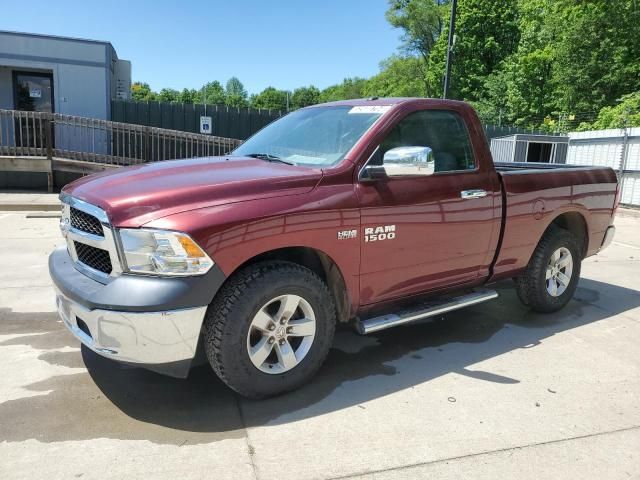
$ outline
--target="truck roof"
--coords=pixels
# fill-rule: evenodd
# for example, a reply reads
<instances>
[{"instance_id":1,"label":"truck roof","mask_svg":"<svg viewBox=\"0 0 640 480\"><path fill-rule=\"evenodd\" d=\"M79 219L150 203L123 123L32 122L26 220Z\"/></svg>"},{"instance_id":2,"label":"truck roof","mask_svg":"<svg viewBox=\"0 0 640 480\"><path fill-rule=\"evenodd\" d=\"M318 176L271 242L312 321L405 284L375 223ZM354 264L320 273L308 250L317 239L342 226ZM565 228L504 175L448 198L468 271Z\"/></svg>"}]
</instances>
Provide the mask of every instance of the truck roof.
<instances>
[{"instance_id":1,"label":"truck roof","mask_svg":"<svg viewBox=\"0 0 640 480\"><path fill-rule=\"evenodd\" d=\"M445 100L437 98L407 97L371 97L369 98L365 98L345 100L330 102L314 105L311 107L326 106L362 106L366 105L385 106L403 104L416 102L437 104L441 106L444 104L460 104L465 102L453 100Z\"/></svg>"}]
</instances>

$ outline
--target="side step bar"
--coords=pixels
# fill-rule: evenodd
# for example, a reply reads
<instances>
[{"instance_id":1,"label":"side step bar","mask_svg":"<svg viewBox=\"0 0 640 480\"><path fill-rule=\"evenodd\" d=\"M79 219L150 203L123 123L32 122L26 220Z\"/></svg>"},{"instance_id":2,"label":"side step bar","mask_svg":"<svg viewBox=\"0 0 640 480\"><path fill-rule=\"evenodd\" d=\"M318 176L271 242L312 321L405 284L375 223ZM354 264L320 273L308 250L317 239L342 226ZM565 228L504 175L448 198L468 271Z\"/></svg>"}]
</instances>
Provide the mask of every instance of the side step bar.
<instances>
[{"instance_id":1,"label":"side step bar","mask_svg":"<svg viewBox=\"0 0 640 480\"><path fill-rule=\"evenodd\" d=\"M495 290L485 289L477 289L472 292L467 294L455 297L449 298L439 303L433 303L426 307L423 305L413 310L408 310L397 313L389 314L358 321L356 323L356 329L359 334L364 335L400 325L446 313L452 311L491 300L497 298L498 294Z\"/></svg>"}]
</instances>

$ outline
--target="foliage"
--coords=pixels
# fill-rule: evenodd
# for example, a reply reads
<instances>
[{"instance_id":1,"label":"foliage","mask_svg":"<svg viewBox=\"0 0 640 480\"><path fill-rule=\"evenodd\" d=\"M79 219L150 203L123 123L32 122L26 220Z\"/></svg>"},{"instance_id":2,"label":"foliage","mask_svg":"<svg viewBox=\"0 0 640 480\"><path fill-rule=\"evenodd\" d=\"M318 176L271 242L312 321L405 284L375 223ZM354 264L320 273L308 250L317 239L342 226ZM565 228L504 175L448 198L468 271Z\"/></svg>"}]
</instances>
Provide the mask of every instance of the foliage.
<instances>
[{"instance_id":1,"label":"foliage","mask_svg":"<svg viewBox=\"0 0 640 480\"><path fill-rule=\"evenodd\" d=\"M157 99L162 102L177 102L180 94L177 90L168 88L163 88L158 94Z\"/></svg>"},{"instance_id":2,"label":"foliage","mask_svg":"<svg viewBox=\"0 0 640 480\"><path fill-rule=\"evenodd\" d=\"M133 100L138 101L150 101L157 100L157 94L152 91L148 83L134 82L131 86L131 96Z\"/></svg>"},{"instance_id":3,"label":"foliage","mask_svg":"<svg viewBox=\"0 0 640 480\"><path fill-rule=\"evenodd\" d=\"M226 82L225 93L225 104L229 106L236 107L248 107L248 95L241 81L236 77L232 77Z\"/></svg>"},{"instance_id":4,"label":"foliage","mask_svg":"<svg viewBox=\"0 0 640 480\"><path fill-rule=\"evenodd\" d=\"M263 91L256 95L252 95L250 99L251 106L254 108L284 110L287 108L288 92L283 90L279 90L273 87L266 87Z\"/></svg>"},{"instance_id":5,"label":"foliage","mask_svg":"<svg viewBox=\"0 0 640 480\"><path fill-rule=\"evenodd\" d=\"M437 40L442 32L445 21L445 13L448 17L446 1L420 0L390 0L388 9L386 13L386 18L393 27L403 29L403 34L401 38L403 43L402 48L406 54L417 54L426 62Z\"/></svg>"},{"instance_id":6,"label":"foliage","mask_svg":"<svg viewBox=\"0 0 640 480\"><path fill-rule=\"evenodd\" d=\"M291 108L295 109L300 108L319 103L320 99L320 90L314 86L307 87L296 88L293 92L291 96Z\"/></svg>"},{"instance_id":7,"label":"foliage","mask_svg":"<svg viewBox=\"0 0 640 480\"><path fill-rule=\"evenodd\" d=\"M612 104L622 95L639 89L640 75L640 7L635 1L605 0L593 0L589 2L577 2L567 5L549 19L561 39L556 48L557 62L559 67L554 72L557 88L558 106L564 110L572 109L577 112L589 112Z\"/></svg>"},{"instance_id":8,"label":"foliage","mask_svg":"<svg viewBox=\"0 0 640 480\"><path fill-rule=\"evenodd\" d=\"M191 104L196 102L199 98L198 92L194 89L190 89L184 88L178 96L177 100L178 102Z\"/></svg>"},{"instance_id":9,"label":"foliage","mask_svg":"<svg viewBox=\"0 0 640 480\"><path fill-rule=\"evenodd\" d=\"M368 80L364 86L362 93L367 97L418 97L425 96L427 91L427 87L422 74L425 68L425 63L421 58L415 57L407 57L393 56L381 63L381 72Z\"/></svg>"},{"instance_id":10,"label":"foliage","mask_svg":"<svg viewBox=\"0 0 640 480\"><path fill-rule=\"evenodd\" d=\"M225 90L222 85L219 81L214 81L206 83L198 92L197 103L212 104L218 104L220 105L225 104L226 97Z\"/></svg>"},{"instance_id":11,"label":"foliage","mask_svg":"<svg viewBox=\"0 0 640 480\"><path fill-rule=\"evenodd\" d=\"M421 87L416 96L439 96L440 92L436 92L439 88L444 70L444 55L446 55L446 36L442 35L450 15L450 2L446 0L389 0L389 8L386 13L386 17L391 25L404 31L401 37L402 43L400 49L404 62L394 56L381 63L381 72L371 80L379 84L372 88L378 90L381 86L379 82L392 86L393 91L416 92L416 84L420 81ZM402 71L402 66L411 68L410 72ZM435 57L443 61L434 62ZM410 63L412 56L414 61Z\"/></svg>"},{"instance_id":12,"label":"foliage","mask_svg":"<svg viewBox=\"0 0 640 480\"><path fill-rule=\"evenodd\" d=\"M553 62L553 51L548 45L543 48L520 54L508 64L505 81L507 88L507 107L511 113L511 118L516 125L529 125L538 123L555 110L554 85L552 76Z\"/></svg>"},{"instance_id":13,"label":"foliage","mask_svg":"<svg viewBox=\"0 0 640 480\"><path fill-rule=\"evenodd\" d=\"M621 102L614 106L603 107L600 111L594 122L590 123L585 122L579 125L579 130L595 130L617 128L622 128L632 126L640 126L640 90L631 94L625 95L621 98Z\"/></svg>"},{"instance_id":14,"label":"foliage","mask_svg":"<svg viewBox=\"0 0 640 480\"><path fill-rule=\"evenodd\" d=\"M496 70L486 78L483 87L484 94L479 100L471 102L483 122L498 125L502 125L508 121L507 115L509 110L508 107L508 98L505 92L505 87L508 77L508 73L503 70Z\"/></svg>"},{"instance_id":15,"label":"foliage","mask_svg":"<svg viewBox=\"0 0 640 480\"><path fill-rule=\"evenodd\" d=\"M320 102L327 102L348 99L364 98L363 90L367 80L363 78L355 77L353 78L345 78L342 83L328 87L320 92L319 98Z\"/></svg>"},{"instance_id":16,"label":"foliage","mask_svg":"<svg viewBox=\"0 0 640 480\"><path fill-rule=\"evenodd\" d=\"M502 65L503 60L516 50L519 39L517 0L465 0L458 3L455 34L456 41L453 51L453 58L449 97L474 101L482 99L487 78ZM428 69L427 80L430 94L440 96L443 87L449 29L447 24L438 39L428 60Z\"/></svg>"}]
</instances>

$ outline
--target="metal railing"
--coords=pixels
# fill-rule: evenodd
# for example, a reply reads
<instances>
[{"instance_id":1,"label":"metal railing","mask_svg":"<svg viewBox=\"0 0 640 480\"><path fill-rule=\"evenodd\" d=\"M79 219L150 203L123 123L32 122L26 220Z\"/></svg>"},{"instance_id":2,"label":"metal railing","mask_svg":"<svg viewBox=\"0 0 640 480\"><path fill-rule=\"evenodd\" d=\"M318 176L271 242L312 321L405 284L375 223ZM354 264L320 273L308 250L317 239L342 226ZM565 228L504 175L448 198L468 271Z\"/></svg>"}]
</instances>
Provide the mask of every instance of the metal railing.
<instances>
[{"instance_id":1,"label":"metal railing","mask_svg":"<svg viewBox=\"0 0 640 480\"><path fill-rule=\"evenodd\" d=\"M6 110L0 109L0 155L22 157L34 156L66 159L119 166L132 165L163 160L224 155L240 144L241 140L117 122L53 113Z\"/></svg>"}]
</instances>

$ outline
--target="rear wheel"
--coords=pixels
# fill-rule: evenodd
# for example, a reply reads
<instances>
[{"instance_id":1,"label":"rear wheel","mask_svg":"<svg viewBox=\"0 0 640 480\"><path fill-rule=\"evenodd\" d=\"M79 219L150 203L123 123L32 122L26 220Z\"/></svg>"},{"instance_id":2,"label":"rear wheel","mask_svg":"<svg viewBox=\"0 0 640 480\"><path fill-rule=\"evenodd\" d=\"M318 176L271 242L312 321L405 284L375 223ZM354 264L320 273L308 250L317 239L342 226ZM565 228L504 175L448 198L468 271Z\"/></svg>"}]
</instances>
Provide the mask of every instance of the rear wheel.
<instances>
[{"instance_id":1,"label":"rear wheel","mask_svg":"<svg viewBox=\"0 0 640 480\"><path fill-rule=\"evenodd\" d=\"M524 273L516 279L517 293L522 302L533 310L541 312L552 312L563 308L573 296L579 279L581 265L580 244L573 234L568 231L558 227L552 226L544 235L537 247Z\"/></svg>"},{"instance_id":2,"label":"rear wheel","mask_svg":"<svg viewBox=\"0 0 640 480\"><path fill-rule=\"evenodd\" d=\"M223 287L210 306L205 321L205 352L216 374L230 387L246 397L258 398L276 395L297 388L309 380L317 371L323 362L332 343L336 318L333 300L325 284L315 273L299 265L287 262L266 262L250 266L235 274Z\"/></svg>"}]
</instances>

